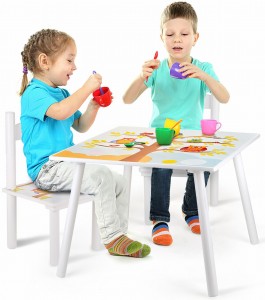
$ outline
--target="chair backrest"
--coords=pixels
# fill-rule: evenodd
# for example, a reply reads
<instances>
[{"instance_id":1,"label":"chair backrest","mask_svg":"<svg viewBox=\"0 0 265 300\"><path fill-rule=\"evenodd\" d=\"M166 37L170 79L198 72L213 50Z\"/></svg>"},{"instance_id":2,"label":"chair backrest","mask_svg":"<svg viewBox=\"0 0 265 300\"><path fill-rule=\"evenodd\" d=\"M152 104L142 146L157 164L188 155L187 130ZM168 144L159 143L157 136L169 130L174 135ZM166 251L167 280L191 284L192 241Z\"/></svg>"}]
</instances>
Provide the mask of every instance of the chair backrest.
<instances>
[{"instance_id":1,"label":"chair backrest","mask_svg":"<svg viewBox=\"0 0 265 300\"><path fill-rule=\"evenodd\" d=\"M219 101L211 94L209 93L207 93L205 97L204 106L205 109L209 109L210 111L210 117L211 119L215 119L219 121L220 105Z\"/></svg>"},{"instance_id":2,"label":"chair backrest","mask_svg":"<svg viewBox=\"0 0 265 300\"><path fill-rule=\"evenodd\" d=\"M13 112L6 112L5 115L5 128L6 150L6 187L11 189L15 187L16 185L16 141L20 140L21 138L21 128L20 123L16 124L15 121L15 113Z\"/></svg>"}]
</instances>

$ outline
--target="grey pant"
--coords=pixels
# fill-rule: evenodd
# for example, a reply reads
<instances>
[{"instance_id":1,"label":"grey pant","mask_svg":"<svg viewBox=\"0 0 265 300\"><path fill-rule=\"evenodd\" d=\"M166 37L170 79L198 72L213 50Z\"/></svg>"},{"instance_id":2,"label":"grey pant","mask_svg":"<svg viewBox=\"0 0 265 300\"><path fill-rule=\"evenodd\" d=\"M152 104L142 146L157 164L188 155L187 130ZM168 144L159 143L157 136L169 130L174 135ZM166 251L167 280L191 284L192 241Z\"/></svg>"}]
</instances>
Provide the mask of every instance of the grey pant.
<instances>
[{"instance_id":1,"label":"grey pant","mask_svg":"<svg viewBox=\"0 0 265 300\"><path fill-rule=\"evenodd\" d=\"M106 244L123 234L127 234L129 199L126 192L126 181L122 176L112 171L108 168L100 165L86 164L81 187L81 193L85 194L94 195L95 211L102 241ZM72 182L75 170L75 163L64 162L48 161L41 169L35 182L37 187L44 190L56 192L63 191L71 191Z\"/></svg>"}]
</instances>

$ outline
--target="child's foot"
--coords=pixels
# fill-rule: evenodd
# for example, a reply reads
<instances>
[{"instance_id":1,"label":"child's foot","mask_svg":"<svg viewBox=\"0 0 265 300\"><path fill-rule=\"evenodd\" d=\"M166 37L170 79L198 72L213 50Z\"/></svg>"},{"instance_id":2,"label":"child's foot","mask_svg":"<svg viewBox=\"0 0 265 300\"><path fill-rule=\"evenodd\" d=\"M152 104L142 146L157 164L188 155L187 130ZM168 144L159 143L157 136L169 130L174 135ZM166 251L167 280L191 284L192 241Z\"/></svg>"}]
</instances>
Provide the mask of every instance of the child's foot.
<instances>
[{"instance_id":1,"label":"child's foot","mask_svg":"<svg viewBox=\"0 0 265 300\"><path fill-rule=\"evenodd\" d=\"M125 235L122 235L113 241L108 244L105 245L106 249L108 250L110 254L115 255L126 256L130 256L133 254L134 254L143 248L143 246L140 242L132 240Z\"/></svg>"},{"instance_id":2,"label":"child's foot","mask_svg":"<svg viewBox=\"0 0 265 300\"><path fill-rule=\"evenodd\" d=\"M154 243L159 245L168 246L172 244L173 240L171 235L169 231L169 228L167 223L162 221L153 221L153 225L154 225L152 232L152 239Z\"/></svg>"},{"instance_id":3,"label":"child's foot","mask_svg":"<svg viewBox=\"0 0 265 300\"><path fill-rule=\"evenodd\" d=\"M189 227L191 231L195 234L199 234L201 233L200 230L199 216L198 215L192 216L186 216L184 213L185 220Z\"/></svg>"},{"instance_id":4,"label":"child's foot","mask_svg":"<svg viewBox=\"0 0 265 300\"><path fill-rule=\"evenodd\" d=\"M129 255L125 255L128 257L141 258L143 258L150 254L151 250L151 249L148 245L144 244L143 244L141 249L134 253ZM116 254L109 252L111 255L120 256L119 254Z\"/></svg>"}]
</instances>

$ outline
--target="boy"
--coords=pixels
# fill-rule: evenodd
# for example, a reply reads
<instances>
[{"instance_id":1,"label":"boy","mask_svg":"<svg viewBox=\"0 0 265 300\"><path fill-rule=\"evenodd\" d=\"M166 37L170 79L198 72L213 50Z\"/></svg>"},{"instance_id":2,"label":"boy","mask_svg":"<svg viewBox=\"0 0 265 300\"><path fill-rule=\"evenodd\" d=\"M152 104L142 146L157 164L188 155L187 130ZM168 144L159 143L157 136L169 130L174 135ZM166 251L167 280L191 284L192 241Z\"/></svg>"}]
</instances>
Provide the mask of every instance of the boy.
<instances>
[{"instance_id":1,"label":"boy","mask_svg":"<svg viewBox=\"0 0 265 300\"><path fill-rule=\"evenodd\" d=\"M197 43L199 36L197 29L197 25L198 19L195 11L189 3L183 2L174 2L166 7L161 16L161 39L168 53L168 58L161 61L155 59L147 61L143 64L141 73L132 83L124 94L123 99L126 104L133 103L147 88L151 88L151 96L153 104L153 112L151 122L151 127L163 127L166 117L177 120L182 119L182 129L200 129L200 121L203 117L204 102L205 94L210 91L220 103L227 103L229 99L229 94L225 87L220 83L215 73L211 64L206 62L202 62L190 56L192 48ZM170 189L172 169L165 169L155 168L152 170L151 185L151 197L150 218L153 222L154 227L152 233L153 242L159 245L169 246L173 241L167 224L170 220L169 206L170 200ZM193 174L188 173L188 176L182 209L185 220L193 233L200 234L200 227ZM170 68L176 62L180 63L180 72L188 79L181 80L170 77ZM205 184L207 184L209 173L205 171Z\"/></svg>"}]
</instances>

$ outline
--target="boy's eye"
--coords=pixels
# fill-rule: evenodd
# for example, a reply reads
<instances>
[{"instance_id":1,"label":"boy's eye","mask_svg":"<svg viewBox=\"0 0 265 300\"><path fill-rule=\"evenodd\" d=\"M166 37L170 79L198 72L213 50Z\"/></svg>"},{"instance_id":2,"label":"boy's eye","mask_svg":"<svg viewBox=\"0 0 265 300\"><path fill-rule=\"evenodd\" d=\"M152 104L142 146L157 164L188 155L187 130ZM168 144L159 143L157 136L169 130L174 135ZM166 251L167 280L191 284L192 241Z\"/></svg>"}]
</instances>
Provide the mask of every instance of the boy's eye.
<instances>
[{"instance_id":1,"label":"boy's eye","mask_svg":"<svg viewBox=\"0 0 265 300\"><path fill-rule=\"evenodd\" d=\"M185 33L184 35L184 33L181 35L185 36L189 35Z\"/></svg>"},{"instance_id":2,"label":"boy's eye","mask_svg":"<svg viewBox=\"0 0 265 300\"><path fill-rule=\"evenodd\" d=\"M173 34L165 34L168 36L173 36Z\"/></svg>"},{"instance_id":3,"label":"boy's eye","mask_svg":"<svg viewBox=\"0 0 265 300\"><path fill-rule=\"evenodd\" d=\"M69 64L70 63L74 62L72 60L68 60Z\"/></svg>"}]
</instances>

